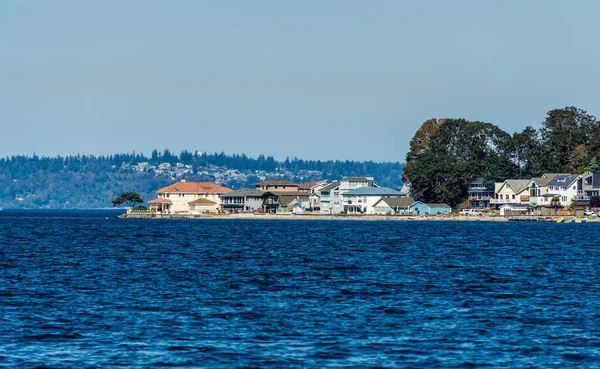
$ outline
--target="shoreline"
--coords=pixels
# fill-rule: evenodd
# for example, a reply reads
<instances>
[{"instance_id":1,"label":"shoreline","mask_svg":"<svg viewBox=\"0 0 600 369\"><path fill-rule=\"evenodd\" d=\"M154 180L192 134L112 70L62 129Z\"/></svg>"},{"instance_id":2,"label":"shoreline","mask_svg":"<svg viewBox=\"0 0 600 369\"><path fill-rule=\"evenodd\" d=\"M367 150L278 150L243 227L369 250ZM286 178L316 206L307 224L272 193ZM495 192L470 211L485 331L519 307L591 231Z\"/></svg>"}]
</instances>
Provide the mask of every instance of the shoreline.
<instances>
[{"instance_id":1,"label":"shoreline","mask_svg":"<svg viewBox=\"0 0 600 369\"><path fill-rule=\"evenodd\" d=\"M438 216L418 216L410 215L406 216L376 215L341 215L291 214L231 214L227 215L191 214L143 214L129 213L117 217L123 219L175 219L232 220L286 220L291 221L303 220L352 221L454 221L487 222L555 222L563 217L565 223L569 222L573 219L585 219L587 223L600 222L600 219L594 218L577 218L573 216L515 216L511 217L497 216L456 216L452 215Z\"/></svg>"}]
</instances>

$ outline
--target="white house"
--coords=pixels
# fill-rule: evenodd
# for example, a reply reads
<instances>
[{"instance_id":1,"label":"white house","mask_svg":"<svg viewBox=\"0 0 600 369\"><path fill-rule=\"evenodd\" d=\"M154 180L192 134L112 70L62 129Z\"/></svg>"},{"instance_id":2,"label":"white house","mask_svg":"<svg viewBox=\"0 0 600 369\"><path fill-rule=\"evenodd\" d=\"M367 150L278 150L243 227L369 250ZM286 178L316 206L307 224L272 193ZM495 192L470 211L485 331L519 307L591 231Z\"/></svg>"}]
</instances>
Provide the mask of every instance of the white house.
<instances>
[{"instance_id":1,"label":"white house","mask_svg":"<svg viewBox=\"0 0 600 369\"><path fill-rule=\"evenodd\" d=\"M546 173L540 177L536 177L531 179L528 185L530 194L530 198L529 203L534 206L540 206L545 204L549 204L548 193L549 195L548 184L557 174Z\"/></svg>"},{"instance_id":2,"label":"white house","mask_svg":"<svg viewBox=\"0 0 600 369\"><path fill-rule=\"evenodd\" d=\"M405 195L398 191L385 187L360 187L343 194L342 195L342 201L345 213L354 213L375 214L375 209L376 205L382 197L404 197Z\"/></svg>"},{"instance_id":3,"label":"white house","mask_svg":"<svg viewBox=\"0 0 600 369\"><path fill-rule=\"evenodd\" d=\"M561 206L569 206L573 200L577 198L578 194L582 189L579 187L581 186L580 175L574 174L557 174L547 185L548 189L548 193L546 196L551 202L553 197L554 198L558 197Z\"/></svg>"},{"instance_id":4,"label":"white house","mask_svg":"<svg viewBox=\"0 0 600 369\"><path fill-rule=\"evenodd\" d=\"M324 187L320 190L321 196L321 214L338 214L345 211L342 195L355 189L365 187L377 187L373 180L373 177L344 177L339 183L335 181L332 185ZM326 204L322 205L324 201Z\"/></svg>"},{"instance_id":5,"label":"white house","mask_svg":"<svg viewBox=\"0 0 600 369\"><path fill-rule=\"evenodd\" d=\"M522 203L523 204L510 203L509 204L505 204L500 206L499 208L499 212L501 216L508 215L524 215L529 213L531 208L532 208L530 205Z\"/></svg>"},{"instance_id":6,"label":"white house","mask_svg":"<svg viewBox=\"0 0 600 369\"><path fill-rule=\"evenodd\" d=\"M340 182L340 192L343 194L348 192L354 189L364 187L378 187L374 182L374 177L344 177Z\"/></svg>"},{"instance_id":7,"label":"white house","mask_svg":"<svg viewBox=\"0 0 600 369\"><path fill-rule=\"evenodd\" d=\"M490 203L499 206L503 204L514 203L528 203L530 199L529 186L530 180L514 179L509 179L502 182L495 183L495 198L490 200Z\"/></svg>"}]
</instances>

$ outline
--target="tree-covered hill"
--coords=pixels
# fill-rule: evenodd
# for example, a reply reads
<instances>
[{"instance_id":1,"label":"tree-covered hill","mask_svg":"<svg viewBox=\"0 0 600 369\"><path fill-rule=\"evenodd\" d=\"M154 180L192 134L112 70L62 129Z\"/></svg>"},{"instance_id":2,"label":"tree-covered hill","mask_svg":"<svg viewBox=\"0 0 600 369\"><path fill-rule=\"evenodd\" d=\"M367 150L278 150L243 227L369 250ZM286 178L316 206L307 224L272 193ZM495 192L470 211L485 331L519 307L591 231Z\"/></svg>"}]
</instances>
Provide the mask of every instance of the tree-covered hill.
<instances>
[{"instance_id":1,"label":"tree-covered hill","mask_svg":"<svg viewBox=\"0 0 600 369\"><path fill-rule=\"evenodd\" d=\"M489 184L507 179L527 179L547 173L568 173L579 174L600 169L600 123L595 117L576 107L550 110L538 130L528 125L523 131L510 134L490 123L460 119L431 119L423 123L410 142L410 149L406 157L406 165L404 169L404 178L412 184L414 198L428 202L444 202L453 206L462 202L467 196L467 186L470 181L480 176Z\"/></svg>"},{"instance_id":2,"label":"tree-covered hill","mask_svg":"<svg viewBox=\"0 0 600 369\"><path fill-rule=\"evenodd\" d=\"M32 156L14 156L0 159L0 207L9 208L95 208L110 207L112 199L125 191L137 191L147 201L155 197L156 190L182 178L192 181L213 181L233 189L238 189L268 178L278 178L300 182L323 179L338 180L344 176L373 176L378 184L395 188L401 186L402 164L398 162L310 161L295 158L278 161L271 157L260 156L254 159L244 155L211 154L183 151L178 155L166 150L160 153L155 149L149 157L137 153L102 156L85 155L46 157Z\"/></svg>"}]
</instances>

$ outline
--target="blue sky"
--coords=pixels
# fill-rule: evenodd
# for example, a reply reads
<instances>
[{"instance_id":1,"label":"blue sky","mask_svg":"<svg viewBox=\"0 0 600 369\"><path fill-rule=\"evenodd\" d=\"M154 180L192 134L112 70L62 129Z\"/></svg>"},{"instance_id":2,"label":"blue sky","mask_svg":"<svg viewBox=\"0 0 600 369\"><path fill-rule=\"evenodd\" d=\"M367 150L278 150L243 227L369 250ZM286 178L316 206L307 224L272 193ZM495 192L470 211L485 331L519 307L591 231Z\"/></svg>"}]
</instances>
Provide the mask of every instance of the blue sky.
<instances>
[{"instance_id":1,"label":"blue sky","mask_svg":"<svg viewBox=\"0 0 600 369\"><path fill-rule=\"evenodd\" d=\"M573 105L599 115L600 53L596 40L600 30L600 1L351 1L110 1L37 1L5 1L0 10L0 156L19 154L104 154L135 151L149 154L153 148L162 149L273 155L277 158L334 159L403 161L411 137L422 122L432 117L460 117L491 122L512 133L528 125L538 127L549 109Z\"/></svg>"}]
</instances>

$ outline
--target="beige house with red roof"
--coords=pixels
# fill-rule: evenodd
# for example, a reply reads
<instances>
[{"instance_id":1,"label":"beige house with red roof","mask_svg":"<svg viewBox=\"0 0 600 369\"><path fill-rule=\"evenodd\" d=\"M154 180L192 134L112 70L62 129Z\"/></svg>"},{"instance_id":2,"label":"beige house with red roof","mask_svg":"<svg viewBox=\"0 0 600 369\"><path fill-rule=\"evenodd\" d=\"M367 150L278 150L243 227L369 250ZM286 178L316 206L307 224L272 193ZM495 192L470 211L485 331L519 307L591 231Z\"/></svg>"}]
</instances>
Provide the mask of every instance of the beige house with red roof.
<instances>
[{"instance_id":1,"label":"beige house with red roof","mask_svg":"<svg viewBox=\"0 0 600 369\"><path fill-rule=\"evenodd\" d=\"M157 191L158 198L149 202L149 204L156 204L163 211L170 213L195 213L218 212L220 201L220 195L231 192L232 190L212 182L189 182L182 180L179 182L162 188Z\"/></svg>"}]
</instances>

